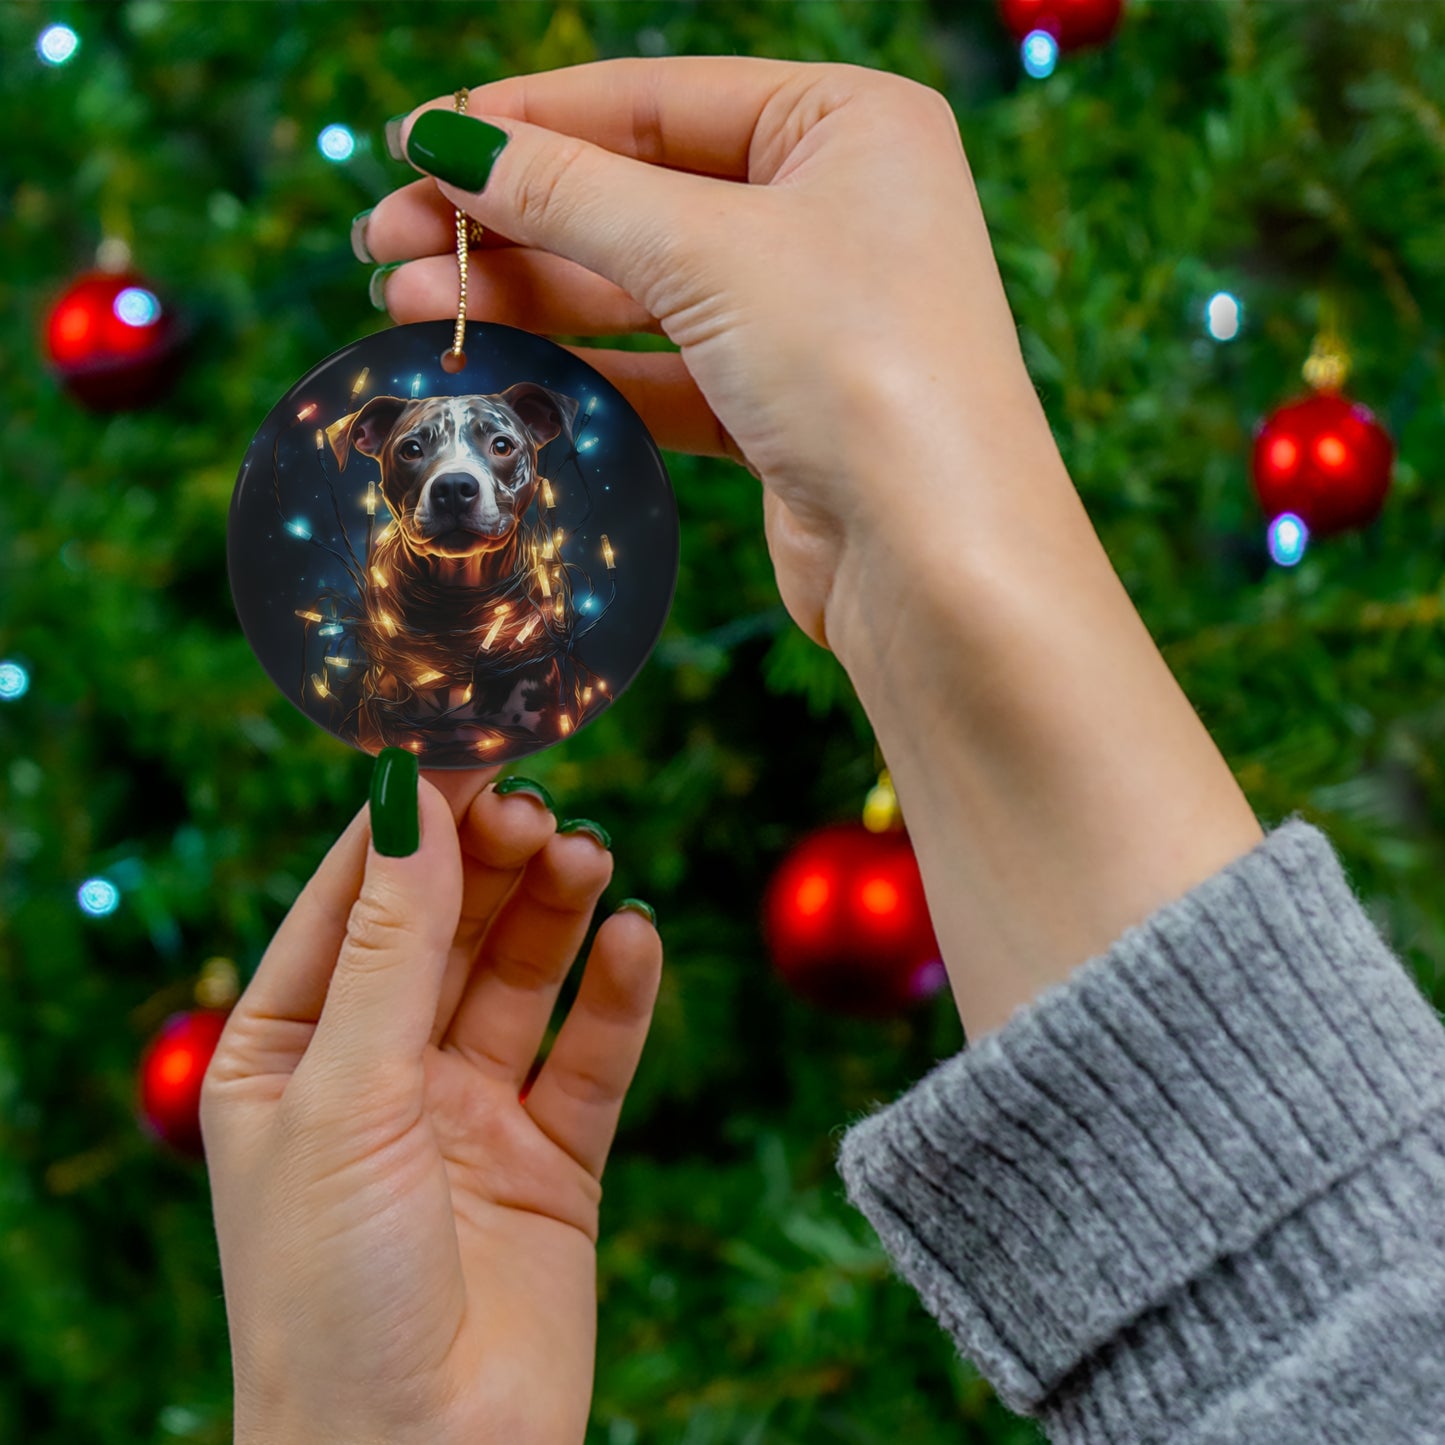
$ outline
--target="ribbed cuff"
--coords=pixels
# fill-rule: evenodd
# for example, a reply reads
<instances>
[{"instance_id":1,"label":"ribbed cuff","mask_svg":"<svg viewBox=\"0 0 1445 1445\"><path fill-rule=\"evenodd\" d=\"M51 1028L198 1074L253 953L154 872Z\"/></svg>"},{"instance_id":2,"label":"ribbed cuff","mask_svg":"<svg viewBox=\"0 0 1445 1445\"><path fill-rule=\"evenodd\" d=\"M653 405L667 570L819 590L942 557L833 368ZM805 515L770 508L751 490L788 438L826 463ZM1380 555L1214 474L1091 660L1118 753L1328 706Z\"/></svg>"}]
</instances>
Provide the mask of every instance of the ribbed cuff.
<instances>
[{"instance_id":1,"label":"ribbed cuff","mask_svg":"<svg viewBox=\"0 0 1445 1445\"><path fill-rule=\"evenodd\" d=\"M1361 908L1324 833L1293 817L1241 858L1135 928L989 1037L939 1066L901 1099L850 1129L838 1160L851 1199L876 1228L899 1271L1013 1409L1049 1415L1060 1439L1149 1440L1278 1352L1287 1334L1391 1252L1403 1218L1445 1187L1440 1111L1445 1100L1445 1030Z\"/></svg>"}]
</instances>

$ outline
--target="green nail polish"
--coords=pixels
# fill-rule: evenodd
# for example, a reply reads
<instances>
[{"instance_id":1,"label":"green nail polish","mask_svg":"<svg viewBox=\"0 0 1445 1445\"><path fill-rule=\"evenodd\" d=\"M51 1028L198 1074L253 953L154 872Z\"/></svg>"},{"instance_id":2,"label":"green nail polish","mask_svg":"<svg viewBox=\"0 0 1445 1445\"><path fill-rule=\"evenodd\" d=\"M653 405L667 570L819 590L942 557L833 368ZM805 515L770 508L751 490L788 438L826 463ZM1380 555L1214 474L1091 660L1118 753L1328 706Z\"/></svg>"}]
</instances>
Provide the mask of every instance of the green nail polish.
<instances>
[{"instance_id":1,"label":"green nail polish","mask_svg":"<svg viewBox=\"0 0 1445 1445\"><path fill-rule=\"evenodd\" d=\"M377 267L373 272L369 281L368 292L371 302L376 309L385 311L387 307L385 296L386 276L405 262L394 262Z\"/></svg>"},{"instance_id":2,"label":"green nail polish","mask_svg":"<svg viewBox=\"0 0 1445 1445\"><path fill-rule=\"evenodd\" d=\"M366 239L366 227L373 208L367 208L356 215L351 222L350 231L350 243L354 254L359 261L368 264L376 264L376 258L370 253Z\"/></svg>"},{"instance_id":3,"label":"green nail polish","mask_svg":"<svg viewBox=\"0 0 1445 1445\"><path fill-rule=\"evenodd\" d=\"M406 143L406 158L417 167L467 192L480 192L484 187L496 160L510 138L505 132L486 122L451 111L432 109L422 113L414 123Z\"/></svg>"},{"instance_id":4,"label":"green nail polish","mask_svg":"<svg viewBox=\"0 0 1445 1445\"><path fill-rule=\"evenodd\" d=\"M558 826L557 832L564 834L580 832L590 834L604 849L611 850L612 842L610 835L604 827L595 821L583 818L566 820Z\"/></svg>"},{"instance_id":5,"label":"green nail polish","mask_svg":"<svg viewBox=\"0 0 1445 1445\"><path fill-rule=\"evenodd\" d=\"M505 796L515 793L523 793L535 797L555 814L556 808L555 803L549 792L541 783L531 779L514 775L497 782L494 786L494 793Z\"/></svg>"},{"instance_id":6,"label":"green nail polish","mask_svg":"<svg viewBox=\"0 0 1445 1445\"><path fill-rule=\"evenodd\" d=\"M419 761L415 753L407 749L387 747L378 755L372 777L370 800L370 814L373 842L378 853L392 857L410 856L419 848L419 814L418 791Z\"/></svg>"},{"instance_id":7,"label":"green nail polish","mask_svg":"<svg viewBox=\"0 0 1445 1445\"><path fill-rule=\"evenodd\" d=\"M401 130L409 112L405 112L387 119L384 126L384 136L386 148L390 156L397 161L406 160L402 149Z\"/></svg>"},{"instance_id":8,"label":"green nail polish","mask_svg":"<svg viewBox=\"0 0 1445 1445\"><path fill-rule=\"evenodd\" d=\"M635 911L646 917L651 924L656 925L656 914L654 909L643 900L634 898L626 898L618 905L617 912L626 911Z\"/></svg>"}]
</instances>

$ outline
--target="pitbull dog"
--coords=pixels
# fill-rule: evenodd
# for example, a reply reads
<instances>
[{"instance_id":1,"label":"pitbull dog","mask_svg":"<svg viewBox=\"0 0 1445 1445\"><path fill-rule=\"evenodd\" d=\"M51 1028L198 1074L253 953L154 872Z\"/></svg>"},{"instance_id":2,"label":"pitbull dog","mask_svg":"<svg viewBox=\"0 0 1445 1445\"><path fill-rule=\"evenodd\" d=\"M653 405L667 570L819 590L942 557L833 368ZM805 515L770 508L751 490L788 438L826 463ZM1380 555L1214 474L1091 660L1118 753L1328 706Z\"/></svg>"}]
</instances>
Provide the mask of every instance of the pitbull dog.
<instances>
[{"instance_id":1,"label":"pitbull dog","mask_svg":"<svg viewBox=\"0 0 1445 1445\"><path fill-rule=\"evenodd\" d=\"M504 730L552 738L563 735L604 702L604 685L573 660L566 679L558 657L571 618L557 619L549 580L545 597L532 546L539 532L522 524L539 486L538 449L563 432L570 437L579 402L537 384L519 383L498 394L420 398L376 397L325 429L340 470L354 451L377 461L381 494L392 516L368 558L362 649L368 657L358 731L361 746L408 744L419 731L456 753Z\"/></svg>"}]
</instances>

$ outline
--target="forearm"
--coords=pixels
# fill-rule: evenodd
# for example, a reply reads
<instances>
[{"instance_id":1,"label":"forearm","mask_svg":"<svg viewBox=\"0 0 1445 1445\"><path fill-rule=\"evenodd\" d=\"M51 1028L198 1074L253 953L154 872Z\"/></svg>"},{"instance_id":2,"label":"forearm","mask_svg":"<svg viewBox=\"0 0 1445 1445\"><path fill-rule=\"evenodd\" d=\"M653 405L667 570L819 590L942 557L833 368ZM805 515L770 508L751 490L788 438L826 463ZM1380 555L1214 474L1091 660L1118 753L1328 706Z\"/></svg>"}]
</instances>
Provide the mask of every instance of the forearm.
<instances>
[{"instance_id":1,"label":"forearm","mask_svg":"<svg viewBox=\"0 0 1445 1445\"><path fill-rule=\"evenodd\" d=\"M853 680L888 763L921 868L934 925L967 1035L978 1038L1166 902L1176 898L1260 841L1261 829L1225 762L1165 663L1102 549L1031 394L996 410L987 437L928 438L936 472L916 476L909 494L919 500L894 520L882 510L849 542L827 612L829 641ZM896 494L896 457L886 484Z\"/></svg>"}]
</instances>

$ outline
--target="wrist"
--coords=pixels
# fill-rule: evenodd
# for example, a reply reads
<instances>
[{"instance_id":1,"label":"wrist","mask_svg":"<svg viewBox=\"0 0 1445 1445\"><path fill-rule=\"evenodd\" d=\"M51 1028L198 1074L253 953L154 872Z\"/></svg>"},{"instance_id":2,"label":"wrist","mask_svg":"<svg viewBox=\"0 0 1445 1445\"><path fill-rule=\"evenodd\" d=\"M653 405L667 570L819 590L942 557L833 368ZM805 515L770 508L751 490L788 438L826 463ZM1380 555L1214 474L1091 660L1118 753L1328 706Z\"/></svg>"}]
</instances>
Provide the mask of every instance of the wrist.
<instances>
[{"instance_id":1,"label":"wrist","mask_svg":"<svg viewBox=\"0 0 1445 1445\"><path fill-rule=\"evenodd\" d=\"M1260 828L1225 762L1165 663L1107 558L1051 441L1016 430L1004 445L973 445L966 469L925 487L905 526L880 517L845 548L826 613L828 641L851 676L889 766L921 869L938 940L969 1037L988 1031L1163 904L1176 899L1259 841Z\"/></svg>"}]
</instances>

